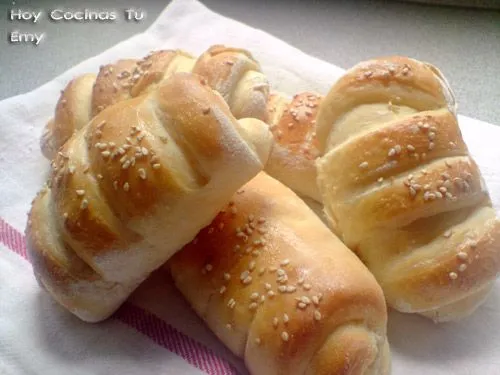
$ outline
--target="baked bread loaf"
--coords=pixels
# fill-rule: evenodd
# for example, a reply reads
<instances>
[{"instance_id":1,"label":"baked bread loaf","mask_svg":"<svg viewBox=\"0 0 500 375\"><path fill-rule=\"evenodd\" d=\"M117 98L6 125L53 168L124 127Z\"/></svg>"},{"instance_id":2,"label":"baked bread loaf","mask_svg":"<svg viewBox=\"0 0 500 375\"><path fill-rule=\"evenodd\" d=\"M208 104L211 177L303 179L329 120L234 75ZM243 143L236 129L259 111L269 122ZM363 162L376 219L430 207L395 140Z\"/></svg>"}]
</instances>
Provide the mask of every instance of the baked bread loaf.
<instances>
[{"instance_id":1,"label":"baked bread loaf","mask_svg":"<svg viewBox=\"0 0 500 375\"><path fill-rule=\"evenodd\" d=\"M169 260L165 267L172 275L176 285L196 312L227 347L244 360L249 372L256 375L297 374L323 374L382 375L390 373L390 357L386 334L387 311L382 291L374 278L362 263L317 217L296 194L279 182L262 172L235 194L223 211L186 246Z\"/></svg>"},{"instance_id":2,"label":"baked bread loaf","mask_svg":"<svg viewBox=\"0 0 500 375\"><path fill-rule=\"evenodd\" d=\"M177 73L162 83L158 89L146 95L120 102L100 112L90 123L74 133L52 162L52 171L47 185L33 201L26 230L28 254L38 281L60 303L83 320L95 322L108 317L144 279L184 245L193 239L200 229L208 225L237 189L262 170L271 148L272 137L266 124L256 119L235 120L223 99L198 76L186 73Z\"/></svg>"},{"instance_id":3,"label":"baked bread loaf","mask_svg":"<svg viewBox=\"0 0 500 375\"><path fill-rule=\"evenodd\" d=\"M310 198L320 203L321 199L316 182L317 178L315 160L319 155L316 134L316 119L317 111L322 100L322 96L312 92L304 92L295 95L290 101L283 93L273 93L269 96L268 107L268 121L275 140L271 154L265 168L266 172L289 187L302 197Z\"/></svg>"},{"instance_id":4,"label":"baked bread loaf","mask_svg":"<svg viewBox=\"0 0 500 375\"><path fill-rule=\"evenodd\" d=\"M40 142L43 155L50 160L54 158L60 148L70 137L75 132L84 126L99 113L106 108L121 101L139 96L154 90L171 75L177 72L192 72L203 76L211 87L221 93L237 119L244 118L256 118L266 121L266 106L269 90L267 79L262 73L259 65L247 50L216 45L211 47L197 59L182 50L162 50L152 52L141 60L123 59L115 63L102 66L98 74L86 74L71 80L62 92L56 107L54 118L49 121L44 129Z\"/></svg>"},{"instance_id":5,"label":"baked bread loaf","mask_svg":"<svg viewBox=\"0 0 500 375\"><path fill-rule=\"evenodd\" d=\"M332 88L324 100L317 116L317 132L321 156L318 160L318 184L328 219L341 235L346 245L356 252L377 278L390 305L401 312L422 314L438 321L456 320L473 312L486 297L500 271L500 223L496 216L478 166L470 156L457 122L455 100L445 78L435 66L404 57L388 57L363 62L350 69Z\"/></svg>"}]
</instances>

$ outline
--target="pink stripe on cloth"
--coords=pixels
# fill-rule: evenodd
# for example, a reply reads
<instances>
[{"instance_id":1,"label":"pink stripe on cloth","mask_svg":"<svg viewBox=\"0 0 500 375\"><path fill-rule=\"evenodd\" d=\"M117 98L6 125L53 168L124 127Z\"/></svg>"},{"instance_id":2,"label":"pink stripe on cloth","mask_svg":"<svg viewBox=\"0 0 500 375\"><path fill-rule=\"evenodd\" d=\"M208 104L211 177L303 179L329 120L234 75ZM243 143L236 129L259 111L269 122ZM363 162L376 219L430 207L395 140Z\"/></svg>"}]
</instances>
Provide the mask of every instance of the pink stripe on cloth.
<instances>
[{"instance_id":1,"label":"pink stripe on cloth","mask_svg":"<svg viewBox=\"0 0 500 375\"><path fill-rule=\"evenodd\" d=\"M211 375L238 375L237 371L233 366L223 359L219 357L212 351L200 343L182 333L152 313L130 303L126 303L111 317L122 322L148 337L157 344L178 355L195 367ZM22 234L0 217L0 243L27 260L26 245L25 239Z\"/></svg>"}]
</instances>

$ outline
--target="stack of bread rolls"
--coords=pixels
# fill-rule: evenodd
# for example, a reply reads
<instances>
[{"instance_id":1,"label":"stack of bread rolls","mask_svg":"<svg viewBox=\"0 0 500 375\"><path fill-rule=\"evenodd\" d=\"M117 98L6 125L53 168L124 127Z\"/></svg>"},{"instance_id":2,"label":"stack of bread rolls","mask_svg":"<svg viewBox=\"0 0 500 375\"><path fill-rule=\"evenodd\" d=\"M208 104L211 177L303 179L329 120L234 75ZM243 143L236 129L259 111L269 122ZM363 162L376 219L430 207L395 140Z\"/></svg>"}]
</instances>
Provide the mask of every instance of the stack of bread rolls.
<instances>
[{"instance_id":1,"label":"stack of bread rolls","mask_svg":"<svg viewBox=\"0 0 500 375\"><path fill-rule=\"evenodd\" d=\"M468 154L457 123L453 96L442 74L431 65L403 57L391 57L364 62L349 70L325 96L310 91L290 96L272 91L255 57L243 49L213 46L197 59L182 51L158 51L141 60L124 60L102 67L98 75L83 75L70 82L61 95L53 119L48 122L41 140L42 153L53 162L50 180L33 201L27 227L28 251L37 280L58 302L83 320L95 322L107 318L152 271L168 272L187 301L225 345L244 360L251 374L390 374L386 303L400 311L421 314L437 321L457 319L472 313L487 295L500 269L500 228L478 168ZM328 227L309 207L323 207Z\"/></svg>"}]
</instances>

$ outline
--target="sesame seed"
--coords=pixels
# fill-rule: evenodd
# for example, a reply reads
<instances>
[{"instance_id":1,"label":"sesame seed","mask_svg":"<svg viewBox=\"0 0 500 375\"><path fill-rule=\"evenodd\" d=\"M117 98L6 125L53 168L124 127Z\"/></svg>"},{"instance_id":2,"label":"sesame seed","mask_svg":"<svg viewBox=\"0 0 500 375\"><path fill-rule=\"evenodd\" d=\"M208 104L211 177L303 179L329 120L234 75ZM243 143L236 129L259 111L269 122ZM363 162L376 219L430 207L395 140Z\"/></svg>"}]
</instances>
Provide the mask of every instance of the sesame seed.
<instances>
[{"instance_id":1,"label":"sesame seed","mask_svg":"<svg viewBox=\"0 0 500 375\"><path fill-rule=\"evenodd\" d=\"M449 277L452 281L453 280L457 279L458 275L456 274L458 273L452 272L449 273Z\"/></svg>"},{"instance_id":2,"label":"sesame seed","mask_svg":"<svg viewBox=\"0 0 500 375\"><path fill-rule=\"evenodd\" d=\"M378 181L380 183L381 183L385 180L383 179L385 178L382 177L378 178L377 182Z\"/></svg>"},{"instance_id":3,"label":"sesame seed","mask_svg":"<svg viewBox=\"0 0 500 375\"><path fill-rule=\"evenodd\" d=\"M85 194L85 190L81 189L77 189L79 190L76 190L76 194L79 196L83 196Z\"/></svg>"},{"instance_id":4,"label":"sesame seed","mask_svg":"<svg viewBox=\"0 0 500 375\"><path fill-rule=\"evenodd\" d=\"M111 151L109 151L105 150L107 151L103 151L102 150L101 155L105 158L109 157L111 153L109 152Z\"/></svg>"},{"instance_id":5,"label":"sesame seed","mask_svg":"<svg viewBox=\"0 0 500 375\"><path fill-rule=\"evenodd\" d=\"M313 287L309 284L304 284L303 288L306 290L306 291L311 289Z\"/></svg>"},{"instance_id":6,"label":"sesame seed","mask_svg":"<svg viewBox=\"0 0 500 375\"><path fill-rule=\"evenodd\" d=\"M258 223L261 224L265 223L266 220L262 217L261 216L258 220Z\"/></svg>"},{"instance_id":7,"label":"sesame seed","mask_svg":"<svg viewBox=\"0 0 500 375\"><path fill-rule=\"evenodd\" d=\"M156 170L159 169L161 165L158 163L156 163L152 165L152 168Z\"/></svg>"},{"instance_id":8,"label":"sesame seed","mask_svg":"<svg viewBox=\"0 0 500 375\"><path fill-rule=\"evenodd\" d=\"M259 293L255 292L251 294L250 299L254 301L259 299Z\"/></svg>"},{"instance_id":9,"label":"sesame seed","mask_svg":"<svg viewBox=\"0 0 500 375\"><path fill-rule=\"evenodd\" d=\"M206 115L210 112L210 108L208 107L207 107L203 109L202 113L205 115Z\"/></svg>"},{"instance_id":10,"label":"sesame seed","mask_svg":"<svg viewBox=\"0 0 500 375\"><path fill-rule=\"evenodd\" d=\"M288 259L283 260L280 264L282 266L287 266L290 262L290 260Z\"/></svg>"},{"instance_id":11,"label":"sesame seed","mask_svg":"<svg viewBox=\"0 0 500 375\"><path fill-rule=\"evenodd\" d=\"M444 232L443 237L447 238L451 237L452 233L452 231L450 230L448 230Z\"/></svg>"},{"instance_id":12,"label":"sesame seed","mask_svg":"<svg viewBox=\"0 0 500 375\"><path fill-rule=\"evenodd\" d=\"M63 216L66 220L68 218L68 214L66 211L63 215Z\"/></svg>"},{"instance_id":13,"label":"sesame seed","mask_svg":"<svg viewBox=\"0 0 500 375\"><path fill-rule=\"evenodd\" d=\"M269 272L272 273L277 271L277 267L272 266L270 267L269 268Z\"/></svg>"},{"instance_id":14,"label":"sesame seed","mask_svg":"<svg viewBox=\"0 0 500 375\"><path fill-rule=\"evenodd\" d=\"M360 164L359 163L359 168L364 169L368 168L369 165L368 162L365 161L363 162Z\"/></svg>"},{"instance_id":15,"label":"sesame seed","mask_svg":"<svg viewBox=\"0 0 500 375\"><path fill-rule=\"evenodd\" d=\"M259 275L260 276L261 276L265 273L266 269L265 267L261 268L260 268L258 273Z\"/></svg>"},{"instance_id":16,"label":"sesame seed","mask_svg":"<svg viewBox=\"0 0 500 375\"><path fill-rule=\"evenodd\" d=\"M314 313L314 318L316 321L320 321L322 317L321 313L319 312L321 311L315 310Z\"/></svg>"},{"instance_id":17,"label":"sesame seed","mask_svg":"<svg viewBox=\"0 0 500 375\"><path fill-rule=\"evenodd\" d=\"M433 150L435 146L434 142L430 142L428 146L429 151L430 150Z\"/></svg>"},{"instance_id":18,"label":"sesame seed","mask_svg":"<svg viewBox=\"0 0 500 375\"><path fill-rule=\"evenodd\" d=\"M373 72L371 71L365 71L364 74L365 77L368 78L372 76L373 74Z\"/></svg>"},{"instance_id":19,"label":"sesame seed","mask_svg":"<svg viewBox=\"0 0 500 375\"><path fill-rule=\"evenodd\" d=\"M476 248L477 246L477 241L474 241L474 240L469 243L469 244L471 248Z\"/></svg>"},{"instance_id":20,"label":"sesame seed","mask_svg":"<svg viewBox=\"0 0 500 375\"><path fill-rule=\"evenodd\" d=\"M223 277L225 281L229 281L231 279L231 275L228 273L224 273Z\"/></svg>"},{"instance_id":21,"label":"sesame seed","mask_svg":"<svg viewBox=\"0 0 500 375\"><path fill-rule=\"evenodd\" d=\"M437 198L441 199L443 198L443 194L441 192L437 191L434 193Z\"/></svg>"},{"instance_id":22,"label":"sesame seed","mask_svg":"<svg viewBox=\"0 0 500 375\"><path fill-rule=\"evenodd\" d=\"M245 285L247 285L251 283L252 281L252 277L250 276L247 277L241 282Z\"/></svg>"},{"instance_id":23,"label":"sesame seed","mask_svg":"<svg viewBox=\"0 0 500 375\"><path fill-rule=\"evenodd\" d=\"M205 267L206 271L211 272L213 270L213 266L210 264L206 264Z\"/></svg>"},{"instance_id":24,"label":"sesame seed","mask_svg":"<svg viewBox=\"0 0 500 375\"><path fill-rule=\"evenodd\" d=\"M226 323L226 327L228 330L232 330L232 325L228 323L227 325Z\"/></svg>"},{"instance_id":25,"label":"sesame seed","mask_svg":"<svg viewBox=\"0 0 500 375\"><path fill-rule=\"evenodd\" d=\"M234 298L232 298L228 301L227 305L230 309L234 309L234 308L236 305L236 300L235 302Z\"/></svg>"},{"instance_id":26,"label":"sesame seed","mask_svg":"<svg viewBox=\"0 0 500 375\"><path fill-rule=\"evenodd\" d=\"M408 146L407 144L407 150L411 152L414 152L415 151L415 147L413 145L409 144Z\"/></svg>"},{"instance_id":27,"label":"sesame seed","mask_svg":"<svg viewBox=\"0 0 500 375\"><path fill-rule=\"evenodd\" d=\"M233 206L232 208L231 206L231 212L232 214L236 214L237 212L237 208Z\"/></svg>"},{"instance_id":28,"label":"sesame seed","mask_svg":"<svg viewBox=\"0 0 500 375\"><path fill-rule=\"evenodd\" d=\"M256 344L259 345L261 344L261 339L260 338L256 338L255 341Z\"/></svg>"},{"instance_id":29,"label":"sesame seed","mask_svg":"<svg viewBox=\"0 0 500 375\"><path fill-rule=\"evenodd\" d=\"M301 299L302 302L307 305L311 303L311 300L306 296L302 296Z\"/></svg>"},{"instance_id":30,"label":"sesame seed","mask_svg":"<svg viewBox=\"0 0 500 375\"><path fill-rule=\"evenodd\" d=\"M141 179L146 180L147 176L146 172L144 168L140 168L138 171L139 176Z\"/></svg>"},{"instance_id":31,"label":"sesame seed","mask_svg":"<svg viewBox=\"0 0 500 375\"><path fill-rule=\"evenodd\" d=\"M299 286L303 285L305 281L303 277L300 277L297 282L297 283Z\"/></svg>"},{"instance_id":32,"label":"sesame seed","mask_svg":"<svg viewBox=\"0 0 500 375\"><path fill-rule=\"evenodd\" d=\"M388 153L388 156L391 157L395 155L396 154L396 150L393 148L391 148Z\"/></svg>"},{"instance_id":33,"label":"sesame seed","mask_svg":"<svg viewBox=\"0 0 500 375\"><path fill-rule=\"evenodd\" d=\"M289 321L289 317L288 314L284 313L283 317L283 321L286 325Z\"/></svg>"},{"instance_id":34,"label":"sesame seed","mask_svg":"<svg viewBox=\"0 0 500 375\"><path fill-rule=\"evenodd\" d=\"M429 132L428 137L430 141L431 139L431 141L435 139L436 135L434 132Z\"/></svg>"},{"instance_id":35,"label":"sesame seed","mask_svg":"<svg viewBox=\"0 0 500 375\"><path fill-rule=\"evenodd\" d=\"M88 206L88 201L85 199L83 199L81 203L80 208L83 210L87 208Z\"/></svg>"},{"instance_id":36,"label":"sesame seed","mask_svg":"<svg viewBox=\"0 0 500 375\"><path fill-rule=\"evenodd\" d=\"M286 293L287 291L287 286L283 285L279 285L281 286L278 286L278 291L281 293Z\"/></svg>"},{"instance_id":37,"label":"sesame seed","mask_svg":"<svg viewBox=\"0 0 500 375\"><path fill-rule=\"evenodd\" d=\"M270 298L273 298L275 294L272 290L270 291L267 292L267 293Z\"/></svg>"},{"instance_id":38,"label":"sesame seed","mask_svg":"<svg viewBox=\"0 0 500 375\"><path fill-rule=\"evenodd\" d=\"M306 304L302 302L298 302L297 306L298 308L303 310L307 308L307 305Z\"/></svg>"},{"instance_id":39,"label":"sesame seed","mask_svg":"<svg viewBox=\"0 0 500 375\"><path fill-rule=\"evenodd\" d=\"M264 285L266 290L270 290L272 289L272 285L269 283L265 283Z\"/></svg>"},{"instance_id":40,"label":"sesame seed","mask_svg":"<svg viewBox=\"0 0 500 375\"><path fill-rule=\"evenodd\" d=\"M276 317L274 317L272 323L275 328L277 327L279 323L279 319Z\"/></svg>"},{"instance_id":41,"label":"sesame seed","mask_svg":"<svg viewBox=\"0 0 500 375\"><path fill-rule=\"evenodd\" d=\"M219 290L219 292L221 295L225 293L226 289L226 286L222 286Z\"/></svg>"},{"instance_id":42,"label":"sesame seed","mask_svg":"<svg viewBox=\"0 0 500 375\"><path fill-rule=\"evenodd\" d=\"M311 299L314 305L317 305L315 306L319 305L319 300L318 296L314 295L316 296L312 296Z\"/></svg>"},{"instance_id":43,"label":"sesame seed","mask_svg":"<svg viewBox=\"0 0 500 375\"><path fill-rule=\"evenodd\" d=\"M118 181L115 180L113 183L113 186L115 190L118 190Z\"/></svg>"},{"instance_id":44,"label":"sesame seed","mask_svg":"<svg viewBox=\"0 0 500 375\"><path fill-rule=\"evenodd\" d=\"M277 275L279 276L283 276L287 273L282 269L281 268L277 270Z\"/></svg>"},{"instance_id":45,"label":"sesame seed","mask_svg":"<svg viewBox=\"0 0 500 375\"><path fill-rule=\"evenodd\" d=\"M255 302L253 302L249 304L249 310L256 310L258 306L259 305Z\"/></svg>"},{"instance_id":46,"label":"sesame seed","mask_svg":"<svg viewBox=\"0 0 500 375\"><path fill-rule=\"evenodd\" d=\"M396 154L400 154L402 149L400 145L398 144L399 145L395 145L394 149L396 153Z\"/></svg>"},{"instance_id":47,"label":"sesame seed","mask_svg":"<svg viewBox=\"0 0 500 375\"><path fill-rule=\"evenodd\" d=\"M464 272L467 268L467 264L460 264L458 268L459 273L460 272Z\"/></svg>"},{"instance_id":48,"label":"sesame seed","mask_svg":"<svg viewBox=\"0 0 500 375\"><path fill-rule=\"evenodd\" d=\"M130 188L128 181L127 183L126 181L123 185L123 190L126 192L128 192Z\"/></svg>"},{"instance_id":49,"label":"sesame seed","mask_svg":"<svg viewBox=\"0 0 500 375\"><path fill-rule=\"evenodd\" d=\"M75 170L75 167L74 166L70 166L69 165L68 170L70 174L74 174Z\"/></svg>"},{"instance_id":50,"label":"sesame seed","mask_svg":"<svg viewBox=\"0 0 500 375\"><path fill-rule=\"evenodd\" d=\"M457 258L461 260L466 260L468 258L468 254L465 252L462 251L457 254Z\"/></svg>"},{"instance_id":51,"label":"sesame seed","mask_svg":"<svg viewBox=\"0 0 500 375\"><path fill-rule=\"evenodd\" d=\"M248 267L250 271L253 271L255 269L256 265L255 261L252 261L250 262Z\"/></svg>"},{"instance_id":52,"label":"sesame seed","mask_svg":"<svg viewBox=\"0 0 500 375\"><path fill-rule=\"evenodd\" d=\"M240 280L242 281L247 278L250 274L249 271L246 270L244 271L240 274Z\"/></svg>"},{"instance_id":53,"label":"sesame seed","mask_svg":"<svg viewBox=\"0 0 500 375\"><path fill-rule=\"evenodd\" d=\"M297 288L296 287L292 285L288 285L287 287L286 285L286 290L288 293L292 293L296 291Z\"/></svg>"},{"instance_id":54,"label":"sesame seed","mask_svg":"<svg viewBox=\"0 0 500 375\"><path fill-rule=\"evenodd\" d=\"M131 161L130 160L126 160L122 165L122 169L124 169L124 170L129 168L131 163Z\"/></svg>"},{"instance_id":55,"label":"sesame seed","mask_svg":"<svg viewBox=\"0 0 500 375\"><path fill-rule=\"evenodd\" d=\"M288 342L289 340L289 334L285 331L284 330L281 334L281 337L284 342Z\"/></svg>"}]
</instances>

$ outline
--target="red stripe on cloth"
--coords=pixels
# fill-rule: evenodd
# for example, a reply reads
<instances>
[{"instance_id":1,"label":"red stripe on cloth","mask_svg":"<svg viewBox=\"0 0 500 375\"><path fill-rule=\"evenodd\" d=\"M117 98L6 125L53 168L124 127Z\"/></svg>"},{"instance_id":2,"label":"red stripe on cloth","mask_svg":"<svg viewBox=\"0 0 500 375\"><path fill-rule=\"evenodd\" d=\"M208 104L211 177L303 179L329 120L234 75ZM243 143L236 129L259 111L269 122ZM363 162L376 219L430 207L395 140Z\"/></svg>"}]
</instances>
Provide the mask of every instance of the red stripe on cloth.
<instances>
[{"instance_id":1,"label":"red stripe on cloth","mask_svg":"<svg viewBox=\"0 0 500 375\"><path fill-rule=\"evenodd\" d=\"M126 324L148 337L157 344L165 348L179 356L195 367L211 375L238 375L236 369L226 361L218 356L212 351L205 346L185 335L152 313L139 307L126 302L112 317ZM27 260L26 245L25 239L22 234L0 217L0 243Z\"/></svg>"}]
</instances>

